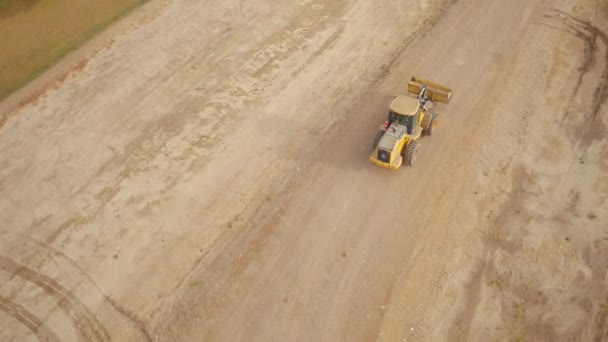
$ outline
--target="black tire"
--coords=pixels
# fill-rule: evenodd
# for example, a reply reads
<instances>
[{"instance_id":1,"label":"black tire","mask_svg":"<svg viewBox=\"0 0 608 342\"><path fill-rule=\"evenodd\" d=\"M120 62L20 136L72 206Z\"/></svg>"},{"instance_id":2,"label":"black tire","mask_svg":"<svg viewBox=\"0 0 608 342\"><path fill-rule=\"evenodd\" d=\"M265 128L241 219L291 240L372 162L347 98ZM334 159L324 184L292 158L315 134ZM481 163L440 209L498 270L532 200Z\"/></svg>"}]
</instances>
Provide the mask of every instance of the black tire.
<instances>
[{"instance_id":1,"label":"black tire","mask_svg":"<svg viewBox=\"0 0 608 342\"><path fill-rule=\"evenodd\" d=\"M378 145L385 132L381 130L379 130L375 137L373 141L372 148L372 150L376 149L376 148Z\"/></svg>"},{"instance_id":2,"label":"black tire","mask_svg":"<svg viewBox=\"0 0 608 342\"><path fill-rule=\"evenodd\" d=\"M438 118L438 114L434 113L431 113L431 118L429 121L428 127L425 128L423 132L426 136L428 136L432 135L436 127Z\"/></svg>"},{"instance_id":3,"label":"black tire","mask_svg":"<svg viewBox=\"0 0 608 342\"><path fill-rule=\"evenodd\" d=\"M407 146L404 150L403 156L404 160L404 163L409 166L413 166L416 160L418 150L420 146L417 141L410 141Z\"/></svg>"}]
</instances>

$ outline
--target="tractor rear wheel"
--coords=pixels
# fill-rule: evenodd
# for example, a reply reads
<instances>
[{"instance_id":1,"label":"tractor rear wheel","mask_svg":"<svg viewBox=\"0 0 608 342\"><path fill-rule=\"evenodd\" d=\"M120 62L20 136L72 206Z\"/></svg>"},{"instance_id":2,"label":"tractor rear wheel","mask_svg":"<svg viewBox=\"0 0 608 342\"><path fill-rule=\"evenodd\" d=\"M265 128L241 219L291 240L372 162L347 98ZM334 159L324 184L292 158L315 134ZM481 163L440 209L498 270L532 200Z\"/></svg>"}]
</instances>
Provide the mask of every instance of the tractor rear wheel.
<instances>
[{"instance_id":1,"label":"tractor rear wheel","mask_svg":"<svg viewBox=\"0 0 608 342\"><path fill-rule=\"evenodd\" d=\"M405 161L406 165L413 166L416 160L417 156L418 150L420 146L417 141L410 141L405 149L403 156Z\"/></svg>"},{"instance_id":2,"label":"tractor rear wheel","mask_svg":"<svg viewBox=\"0 0 608 342\"><path fill-rule=\"evenodd\" d=\"M375 137L373 141L372 148L373 151L378 145L385 132L386 131L379 130Z\"/></svg>"},{"instance_id":3,"label":"tractor rear wheel","mask_svg":"<svg viewBox=\"0 0 608 342\"><path fill-rule=\"evenodd\" d=\"M438 114L434 113L431 113L431 117L429 121L428 127L424 129L423 133L428 136L432 135L437 125L438 118Z\"/></svg>"}]
</instances>

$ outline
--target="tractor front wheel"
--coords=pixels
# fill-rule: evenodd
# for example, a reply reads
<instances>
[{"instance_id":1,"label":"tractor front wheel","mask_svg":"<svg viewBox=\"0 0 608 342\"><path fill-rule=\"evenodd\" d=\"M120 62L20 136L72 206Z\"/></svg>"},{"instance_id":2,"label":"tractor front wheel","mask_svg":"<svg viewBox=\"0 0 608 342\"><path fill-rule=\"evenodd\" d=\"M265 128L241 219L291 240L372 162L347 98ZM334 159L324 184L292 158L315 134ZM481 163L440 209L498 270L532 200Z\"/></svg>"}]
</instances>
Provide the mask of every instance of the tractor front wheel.
<instances>
[{"instance_id":1,"label":"tractor front wheel","mask_svg":"<svg viewBox=\"0 0 608 342\"><path fill-rule=\"evenodd\" d=\"M374 139L373 142L372 146L372 150L376 149L381 139L385 132L381 130L379 130Z\"/></svg>"},{"instance_id":2,"label":"tractor front wheel","mask_svg":"<svg viewBox=\"0 0 608 342\"><path fill-rule=\"evenodd\" d=\"M406 165L413 166L416 160L417 156L418 150L420 146L417 141L410 141L405 149L405 152L403 156L405 161Z\"/></svg>"}]
</instances>

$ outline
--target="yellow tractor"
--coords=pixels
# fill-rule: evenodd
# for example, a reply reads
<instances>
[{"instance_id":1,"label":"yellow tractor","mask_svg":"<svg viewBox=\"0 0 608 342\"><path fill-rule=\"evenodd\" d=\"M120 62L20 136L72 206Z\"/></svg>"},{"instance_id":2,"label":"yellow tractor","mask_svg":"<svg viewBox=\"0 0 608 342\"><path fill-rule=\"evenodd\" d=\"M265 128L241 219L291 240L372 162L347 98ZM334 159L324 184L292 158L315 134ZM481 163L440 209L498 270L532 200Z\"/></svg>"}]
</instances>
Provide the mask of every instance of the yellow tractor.
<instances>
[{"instance_id":1,"label":"yellow tractor","mask_svg":"<svg viewBox=\"0 0 608 342\"><path fill-rule=\"evenodd\" d=\"M408 93L416 95L416 97L401 95L394 97L391 103L388 118L385 123L381 125L372 145L373 152L369 159L374 163L385 168L397 169L404 164L412 166L415 162L419 147L418 139L423 135L432 135L437 125L438 115L430 111L435 102L449 103L452 93L452 89L439 84L412 77L408 84Z\"/></svg>"}]
</instances>

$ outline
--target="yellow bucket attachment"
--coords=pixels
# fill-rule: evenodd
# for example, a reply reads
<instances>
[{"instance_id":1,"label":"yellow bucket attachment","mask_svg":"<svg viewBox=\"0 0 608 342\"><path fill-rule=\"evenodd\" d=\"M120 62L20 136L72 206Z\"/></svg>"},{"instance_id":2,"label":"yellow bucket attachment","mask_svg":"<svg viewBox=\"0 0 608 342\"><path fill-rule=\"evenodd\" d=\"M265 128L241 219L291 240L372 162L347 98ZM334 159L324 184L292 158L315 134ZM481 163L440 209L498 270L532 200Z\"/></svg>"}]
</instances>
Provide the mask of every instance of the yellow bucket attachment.
<instances>
[{"instance_id":1,"label":"yellow bucket attachment","mask_svg":"<svg viewBox=\"0 0 608 342\"><path fill-rule=\"evenodd\" d=\"M427 98L434 102L449 103L452 93L452 89L448 87L432 82L415 78L416 77L412 77L408 84L408 92L414 94L419 95L422 90L423 86L426 86L427 88L426 92Z\"/></svg>"}]
</instances>

